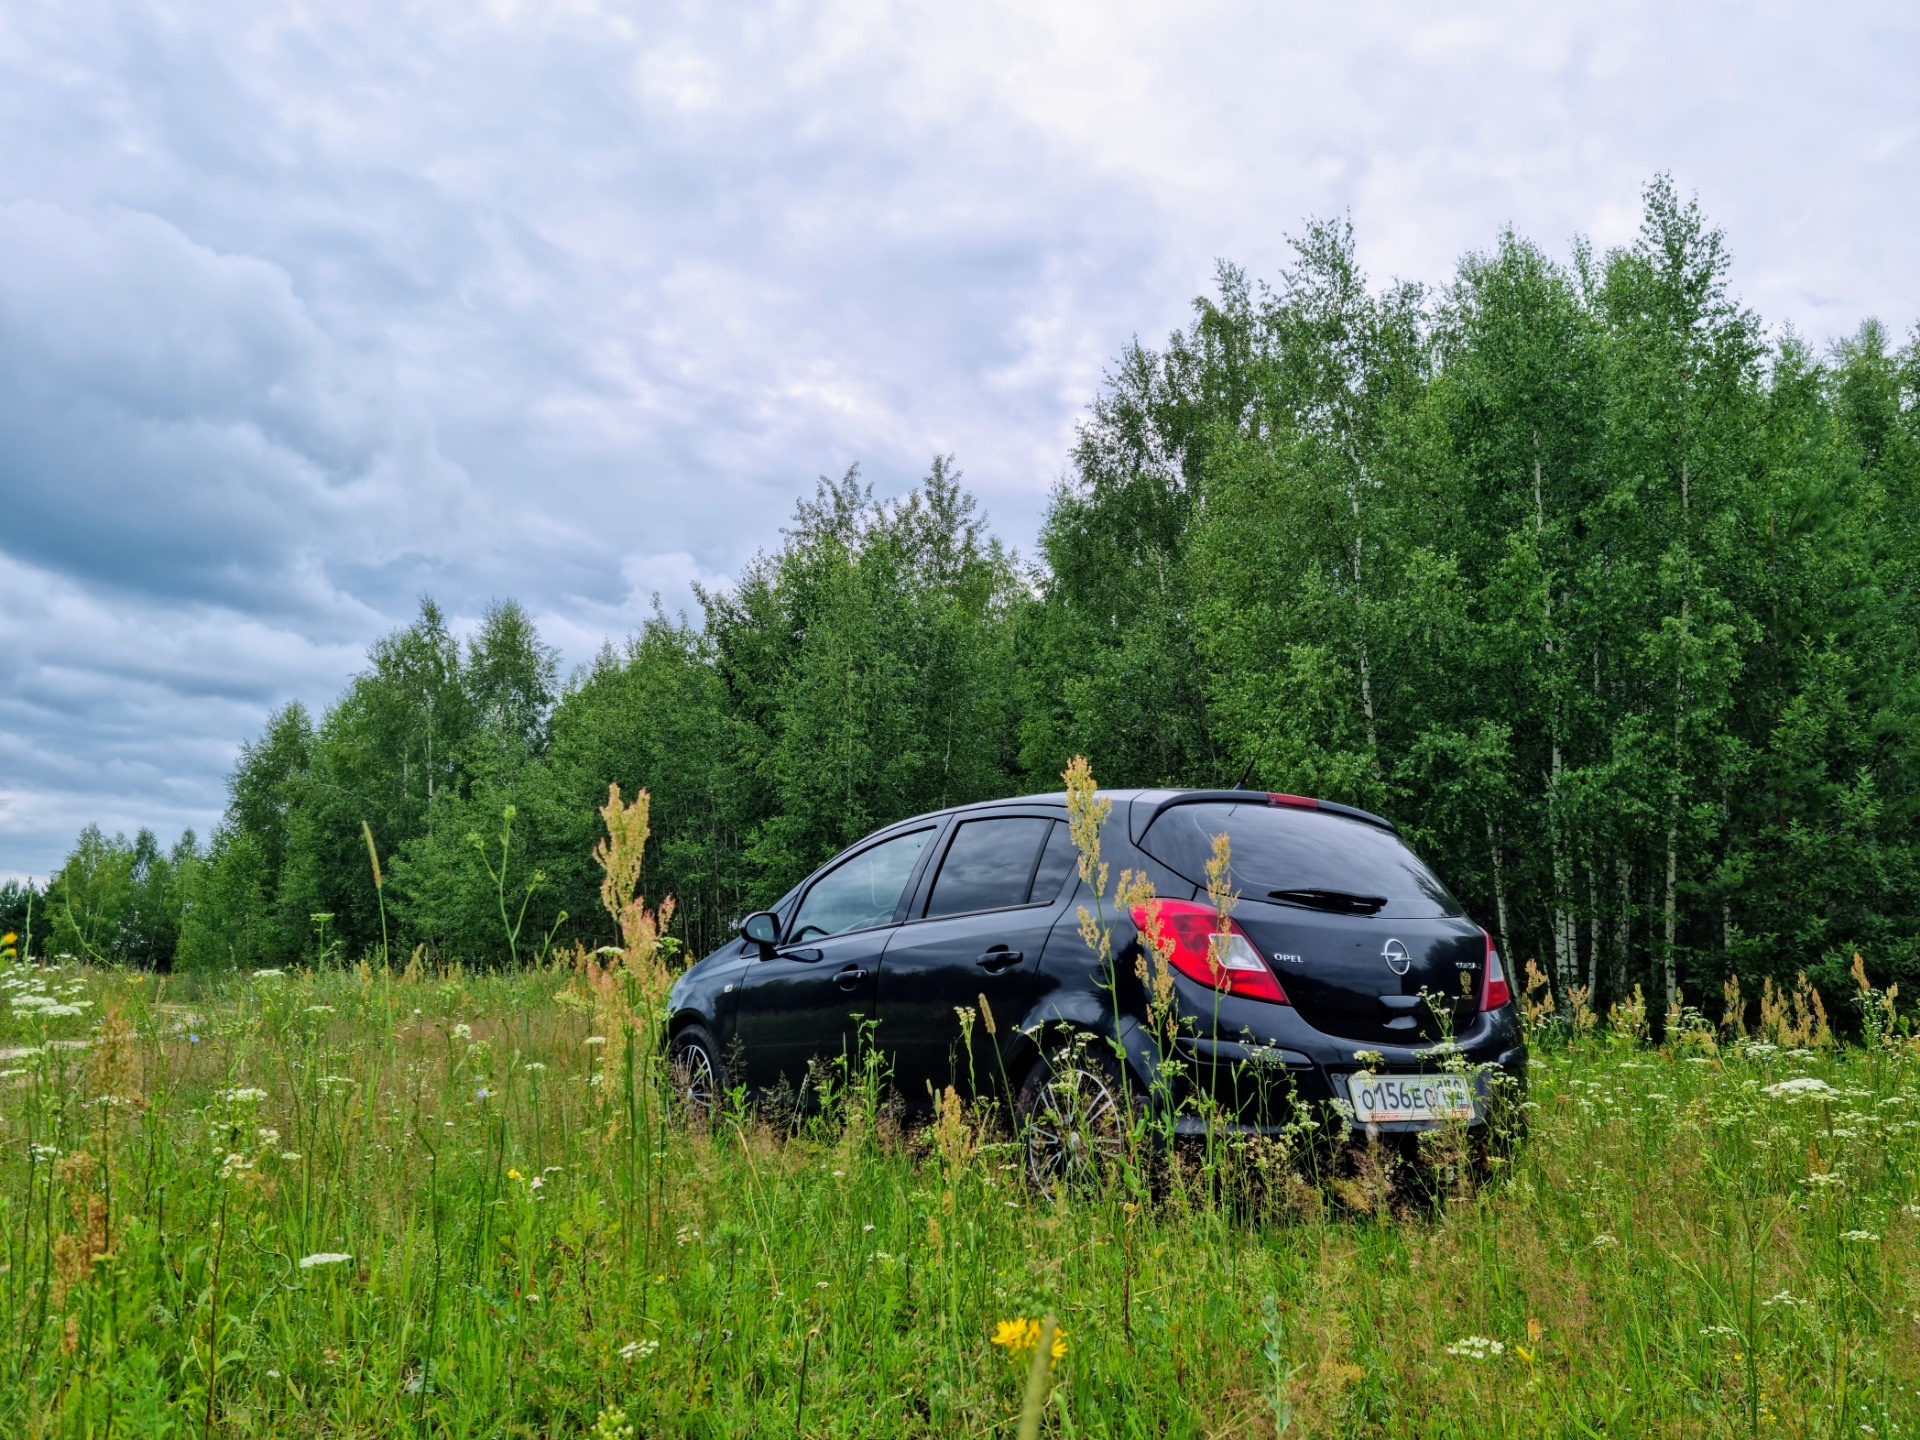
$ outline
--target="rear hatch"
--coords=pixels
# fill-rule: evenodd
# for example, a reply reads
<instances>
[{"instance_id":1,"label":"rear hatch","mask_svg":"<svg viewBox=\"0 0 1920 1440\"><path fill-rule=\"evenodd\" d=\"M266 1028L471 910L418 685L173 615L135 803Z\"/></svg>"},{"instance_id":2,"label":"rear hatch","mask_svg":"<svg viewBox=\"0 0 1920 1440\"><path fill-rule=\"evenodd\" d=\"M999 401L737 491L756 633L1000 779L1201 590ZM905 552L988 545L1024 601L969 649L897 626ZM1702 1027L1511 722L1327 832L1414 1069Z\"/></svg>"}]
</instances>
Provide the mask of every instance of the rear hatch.
<instances>
[{"instance_id":1,"label":"rear hatch","mask_svg":"<svg viewBox=\"0 0 1920 1440\"><path fill-rule=\"evenodd\" d=\"M1486 941L1444 887L1383 820L1298 799L1253 794L1227 799L1197 796L1164 806L1139 840L1143 850L1184 878L1204 887L1216 836L1227 836L1232 889L1241 897L1233 916L1272 967L1300 1016L1321 1032L1354 1041L1404 1045L1435 1042L1463 1032L1477 1012Z\"/></svg>"}]
</instances>

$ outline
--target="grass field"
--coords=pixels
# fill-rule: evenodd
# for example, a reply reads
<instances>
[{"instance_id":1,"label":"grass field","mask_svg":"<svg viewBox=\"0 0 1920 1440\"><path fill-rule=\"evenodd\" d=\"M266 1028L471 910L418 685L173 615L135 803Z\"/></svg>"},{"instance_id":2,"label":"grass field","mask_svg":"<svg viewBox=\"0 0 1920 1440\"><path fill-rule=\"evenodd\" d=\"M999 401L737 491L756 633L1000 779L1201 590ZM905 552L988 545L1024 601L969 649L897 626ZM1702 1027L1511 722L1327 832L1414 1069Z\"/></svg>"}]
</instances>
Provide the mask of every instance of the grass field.
<instances>
[{"instance_id":1,"label":"grass field","mask_svg":"<svg viewBox=\"0 0 1920 1440\"><path fill-rule=\"evenodd\" d=\"M1665 1049L1600 1033L1536 1044L1529 1141L1484 1184L1429 1205L1400 1203L1377 1175L1318 1184L1272 1146L1182 1156L1146 1191L1119 1182L1047 1201L1023 1184L1013 1145L973 1114L903 1133L861 1075L790 1132L743 1113L705 1129L675 1118L652 1047L624 1047L619 974L558 969L510 975L269 974L192 988L132 972L0 967L0 1231L0 1436L601 1436L638 1435L1011 1435L1027 1369L1012 1322L1057 1313L1065 1338L1042 1425L1058 1436L1902 1435L1920 1429L1920 1053L1898 1038L1844 1050L1731 1042L1704 1029Z\"/></svg>"}]
</instances>

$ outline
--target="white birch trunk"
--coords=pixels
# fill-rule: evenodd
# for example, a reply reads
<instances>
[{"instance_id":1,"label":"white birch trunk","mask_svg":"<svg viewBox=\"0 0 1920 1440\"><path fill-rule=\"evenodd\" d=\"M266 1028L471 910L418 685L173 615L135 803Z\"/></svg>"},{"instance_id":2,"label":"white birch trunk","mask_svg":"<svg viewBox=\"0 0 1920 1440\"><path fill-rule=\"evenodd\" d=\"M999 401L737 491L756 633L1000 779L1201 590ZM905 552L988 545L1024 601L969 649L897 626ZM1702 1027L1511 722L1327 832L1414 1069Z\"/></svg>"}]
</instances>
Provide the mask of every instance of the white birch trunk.
<instances>
[{"instance_id":1,"label":"white birch trunk","mask_svg":"<svg viewBox=\"0 0 1920 1440\"><path fill-rule=\"evenodd\" d=\"M1503 865L1500 848L1491 818L1486 820L1487 838L1492 860L1496 905L1496 918L1499 936L1499 951L1511 974L1511 954L1508 941L1508 917Z\"/></svg>"}]
</instances>

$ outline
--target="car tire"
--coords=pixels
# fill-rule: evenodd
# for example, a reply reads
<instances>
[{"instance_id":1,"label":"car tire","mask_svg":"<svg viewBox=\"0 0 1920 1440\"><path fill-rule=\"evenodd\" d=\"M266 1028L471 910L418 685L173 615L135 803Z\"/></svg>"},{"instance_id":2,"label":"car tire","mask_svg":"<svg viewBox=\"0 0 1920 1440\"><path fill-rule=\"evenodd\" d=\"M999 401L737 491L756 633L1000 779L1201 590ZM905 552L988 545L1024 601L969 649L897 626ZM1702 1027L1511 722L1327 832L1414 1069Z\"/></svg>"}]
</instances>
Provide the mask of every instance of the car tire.
<instances>
[{"instance_id":1,"label":"car tire","mask_svg":"<svg viewBox=\"0 0 1920 1440\"><path fill-rule=\"evenodd\" d=\"M711 1124L720 1113L726 1091L726 1071L716 1043L707 1028L695 1022L675 1032L669 1046L669 1063L674 1096L687 1120L699 1124Z\"/></svg>"},{"instance_id":2,"label":"car tire","mask_svg":"<svg viewBox=\"0 0 1920 1440\"><path fill-rule=\"evenodd\" d=\"M1102 1039L1082 1035L1056 1047L1037 1060L1021 1082L1014 1106L1015 1127L1026 1151L1025 1168L1029 1182L1044 1194L1052 1195L1063 1185L1071 1187L1096 1182L1126 1162L1129 1145L1129 1096L1124 1075Z\"/></svg>"}]
</instances>

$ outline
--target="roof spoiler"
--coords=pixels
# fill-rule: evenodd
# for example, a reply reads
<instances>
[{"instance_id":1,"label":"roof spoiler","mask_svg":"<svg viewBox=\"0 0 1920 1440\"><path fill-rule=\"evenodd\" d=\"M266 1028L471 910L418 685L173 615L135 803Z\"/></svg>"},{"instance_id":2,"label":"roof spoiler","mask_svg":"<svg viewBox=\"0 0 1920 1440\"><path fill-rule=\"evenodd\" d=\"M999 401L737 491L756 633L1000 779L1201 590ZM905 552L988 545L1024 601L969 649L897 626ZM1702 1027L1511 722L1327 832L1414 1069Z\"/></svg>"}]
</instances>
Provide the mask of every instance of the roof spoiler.
<instances>
[{"instance_id":1,"label":"roof spoiler","mask_svg":"<svg viewBox=\"0 0 1920 1440\"><path fill-rule=\"evenodd\" d=\"M1266 803L1273 806L1324 811L1380 828L1397 837L1401 833L1393 822L1377 814L1335 802L1299 795L1238 789L1207 789L1203 790L1165 790L1141 792L1131 806L1130 836L1136 844L1162 812L1179 805L1204 802L1242 804Z\"/></svg>"}]
</instances>

